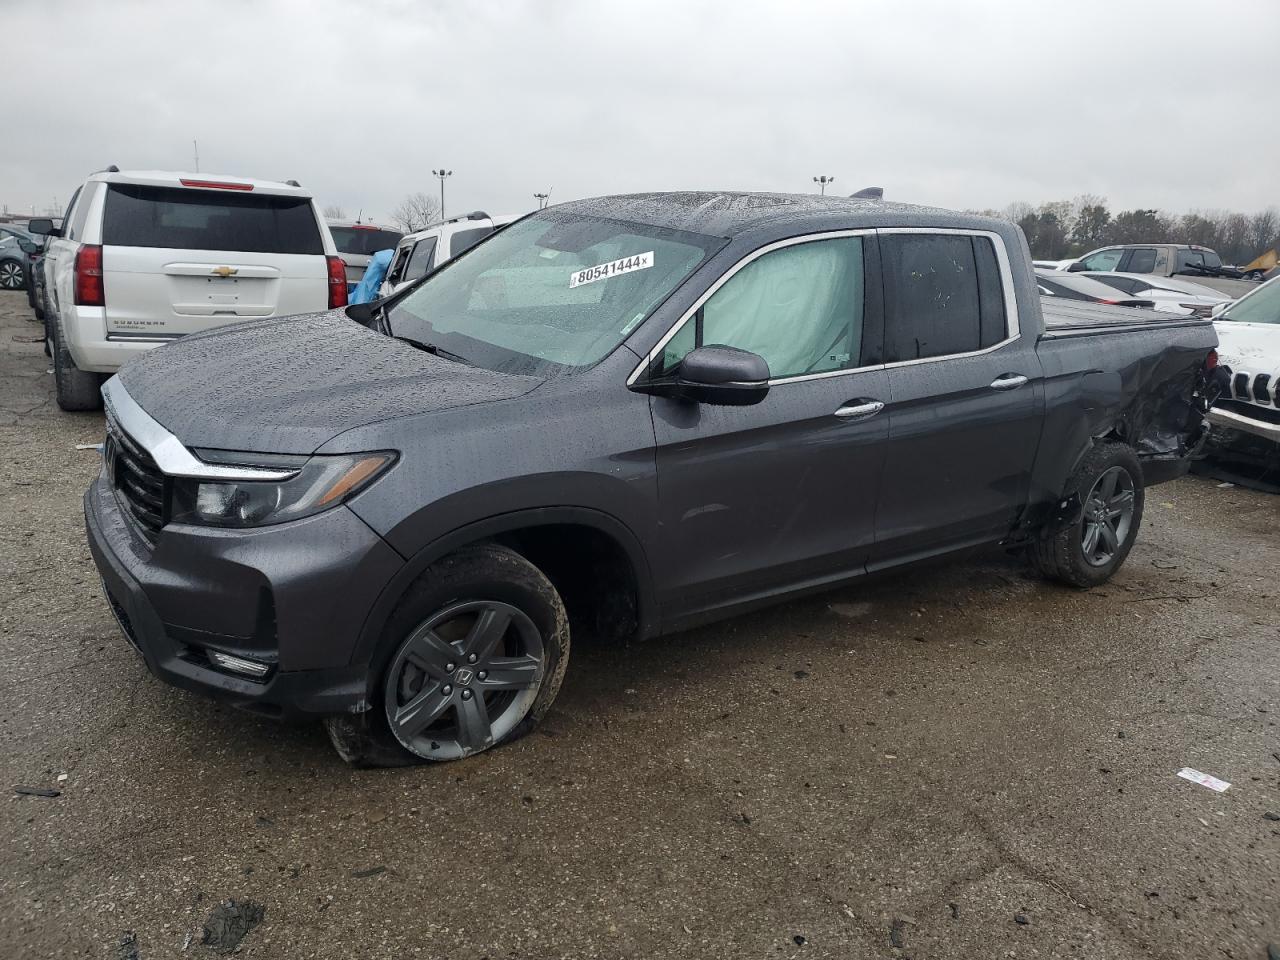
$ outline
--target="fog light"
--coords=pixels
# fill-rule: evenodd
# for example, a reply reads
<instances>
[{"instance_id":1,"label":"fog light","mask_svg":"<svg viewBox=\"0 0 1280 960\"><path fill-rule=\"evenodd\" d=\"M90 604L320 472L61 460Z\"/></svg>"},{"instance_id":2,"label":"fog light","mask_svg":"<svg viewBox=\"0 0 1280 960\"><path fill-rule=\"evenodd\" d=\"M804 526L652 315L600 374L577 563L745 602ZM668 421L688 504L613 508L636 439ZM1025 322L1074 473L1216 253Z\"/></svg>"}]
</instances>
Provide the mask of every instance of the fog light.
<instances>
[{"instance_id":1,"label":"fog light","mask_svg":"<svg viewBox=\"0 0 1280 960\"><path fill-rule=\"evenodd\" d=\"M223 669L257 679L265 676L270 671L270 664L244 658L212 650L206 650L207 654L211 662Z\"/></svg>"}]
</instances>

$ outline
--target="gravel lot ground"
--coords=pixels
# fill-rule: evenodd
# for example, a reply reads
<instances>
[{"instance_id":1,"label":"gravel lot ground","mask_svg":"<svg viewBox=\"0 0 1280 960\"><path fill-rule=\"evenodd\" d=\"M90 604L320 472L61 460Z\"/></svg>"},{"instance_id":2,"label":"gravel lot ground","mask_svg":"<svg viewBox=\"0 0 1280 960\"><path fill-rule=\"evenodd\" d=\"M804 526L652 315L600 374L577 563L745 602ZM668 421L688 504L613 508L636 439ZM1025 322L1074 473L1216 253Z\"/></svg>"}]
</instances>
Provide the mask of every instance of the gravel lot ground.
<instances>
[{"instance_id":1,"label":"gravel lot ground","mask_svg":"<svg viewBox=\"0 0 1280 960\"><path fill-rule=\"evenodd\" d=\"M538 735L455 765L359 772L340 763L319 728L277 726L165 686L148 675L109 617L83 538L80 495L96 469L101 417L60 413L22 294L0 293L0 765L6 798L0 816L0 957L204 958L200 932L212 909L228 897L260 902L266 915L240 944L244 958L907 957L1263 958L1280 937L1280 823L1264 816L1280 813L1280 499L1194 476L1152 491L1140 544L1112 585L1076 593L1031 579L1016 561L997 553L919 569L625 650L577 638L562 698ZM1222 795L1174 776L1187 765L1232 782ZM14 785L61 790L56 798L15 794Z\"/></svg>"}]
</instances>

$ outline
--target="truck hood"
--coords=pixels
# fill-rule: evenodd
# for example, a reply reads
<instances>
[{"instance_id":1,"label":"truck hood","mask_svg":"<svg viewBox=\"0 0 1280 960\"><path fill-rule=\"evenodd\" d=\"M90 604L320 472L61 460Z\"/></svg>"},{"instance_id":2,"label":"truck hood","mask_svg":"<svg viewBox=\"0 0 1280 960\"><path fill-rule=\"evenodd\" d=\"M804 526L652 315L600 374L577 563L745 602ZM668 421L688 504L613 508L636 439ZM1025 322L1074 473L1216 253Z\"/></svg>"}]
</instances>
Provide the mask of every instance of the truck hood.
<instances>
[{"instance_id":1,"label":"truck hood","mask_svg":"<svg viewBox=\"0 0 1280 960\"><path fill-rule=\"evenodd\" d=\"M517 397L535 388L542 380L490 371L439 358L359 325L340 310L237 325L187 337L138 358L119 371L118 378L134 401L188 447L307 455L348 429L397 418Z\"/></svg>"}]
</instances>

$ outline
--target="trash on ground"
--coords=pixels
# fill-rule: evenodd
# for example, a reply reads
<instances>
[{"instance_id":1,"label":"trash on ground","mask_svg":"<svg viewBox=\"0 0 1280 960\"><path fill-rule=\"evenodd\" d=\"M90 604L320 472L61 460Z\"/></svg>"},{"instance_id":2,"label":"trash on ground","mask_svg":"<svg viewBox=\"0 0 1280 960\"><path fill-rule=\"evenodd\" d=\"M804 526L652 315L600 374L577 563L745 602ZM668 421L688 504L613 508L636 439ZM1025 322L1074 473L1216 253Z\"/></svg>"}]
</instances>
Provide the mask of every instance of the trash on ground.
<instances>
[{"instance_id":1,"label":"trash on ground","mask_svg":"<svg viewBox=\"0 0 1280 960\"><path fill-rule=\"evenodd\" d=\"M122 934L118 949L118 960L140 960L140 955L137 946L137 937L135 931L126 931Z\"/></svg>"},{"instance_id":2,"label":"trash on ground","mask_svg":"<svg viewBox=\"0 0 1280 960\"><path fill-rule=\"evenodd\" d=\"M215 907L204 924L201 943L223 954L232 954L244 938L265 916L265 907L252 901L228 899Z\"/></svg>"},{"instance_id":3,"label":"trash on ground","mask_svg":"<svg viewBox=\"0 0 1280 960\"><path fill-rule=\"evenodd\" d=\"M1227 489L1232 488L1236 485L1231 482L1224 482L1217 484L1217 489Z\"/></svg>"},{"instance_id":4,"label":"trash on ground","mask_svg":"<svg viewBox=\"0 0 1280 960\"><path fill-rule=\"evenodd\" d=\"M54 789L40 788L20 785L16 785L13 790L16 794L33 796L37 797L54 798L60 796L61 791Z\"/></svg>"},{"instance_id":5,"label":"trash on ground","mask_svg":"<svg viewBox=\"0 0 1280 960\"><path fill-rule=\"evenodd\" d=\"M81 443L75 445L75 450L92 450L101 453L103 448L103 443Z\"/></svg>"},{"instance_id":6,"label":"trash on ground","mask_svg":"<svg viewBox=\"0 0 1280 960\"><path fill-rule=\"evenodd\" d=\"M891 947L902 948L905 943L903 935L906 923L900 919L895 919L891 925L889 938Z\"/></svg>"},{"instance_id":7,"label":"trash on ground","mask_svg":"<svg viewBox=\"0 0 1280 960\"><path fill-rule=\"evenodd\" d=\"M1185 767L1176 774L1180 777L1196 783L1218 792L1225 792L1231 784L1208 774L1189 768Z\"/></svg>"}]
</instances>

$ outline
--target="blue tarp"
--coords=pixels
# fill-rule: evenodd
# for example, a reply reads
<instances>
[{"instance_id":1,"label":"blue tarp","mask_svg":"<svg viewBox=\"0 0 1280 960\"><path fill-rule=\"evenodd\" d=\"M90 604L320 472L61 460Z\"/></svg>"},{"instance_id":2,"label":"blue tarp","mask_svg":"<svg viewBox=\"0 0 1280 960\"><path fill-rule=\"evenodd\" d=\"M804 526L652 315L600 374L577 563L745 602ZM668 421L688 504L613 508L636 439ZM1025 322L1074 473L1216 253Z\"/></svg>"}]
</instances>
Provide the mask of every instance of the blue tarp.
<instances>
[{"instance_id":1,"label":"blue tarp","mask_svg":"<svg viewBox=\"0 0 1280 960\"><path fill-rule=\"evenodd\" d=\"M369 302L378 298L378 291L384 278L391 261L394 252L391 248L375 252L372 256L361 280L349 294L348 303L355 304Z\"/></svg>"}]
</instances>

